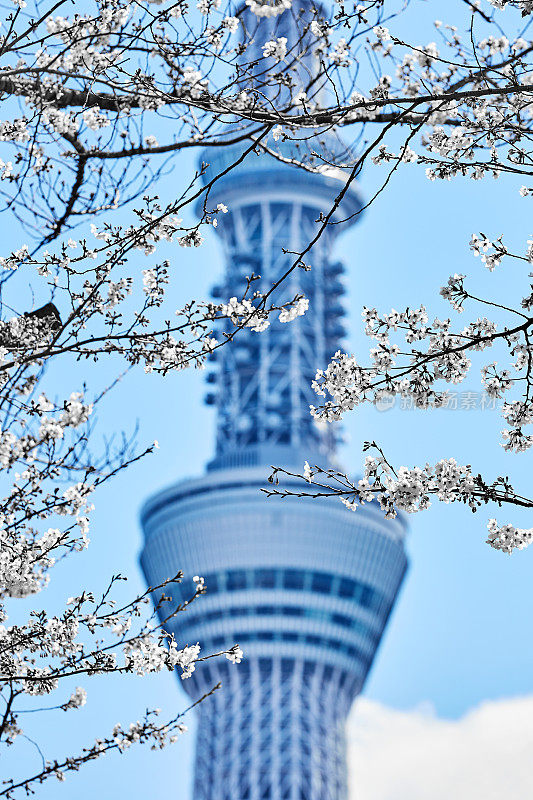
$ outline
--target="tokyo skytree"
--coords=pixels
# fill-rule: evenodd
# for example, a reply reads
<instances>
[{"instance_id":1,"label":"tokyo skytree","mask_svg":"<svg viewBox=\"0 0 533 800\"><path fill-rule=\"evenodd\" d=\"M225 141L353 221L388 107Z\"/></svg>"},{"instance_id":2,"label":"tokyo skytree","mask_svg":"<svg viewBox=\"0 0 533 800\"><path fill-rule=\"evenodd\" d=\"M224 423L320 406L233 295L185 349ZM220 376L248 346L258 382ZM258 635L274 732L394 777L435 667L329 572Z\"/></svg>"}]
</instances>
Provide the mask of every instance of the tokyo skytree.
<instances>
[{"instance_id":1,"label":"tokyo skytree","mask_svg":"<svg viewBox=\"0 0 533 800\"><path fill-rule=\"evenodd\" d=\"M310 302L305 315L285 324L277 319L264 331L241 330L233 342L213 352L207 401L217 409L216 451L203 477L176 483L147 500L140 515L145 541L141 562L148 584L154 586L183 569L185 580L167 591L178 603L192 597L192 575L204 575L207 592L166 625L180 646L200 642L205 653L217 652L238 643L245 653L238 666L221 657L200 664L182 686L195 700L220 681L223 687L199 705L194 785L194 800L347 800L345 721L353 700L362 690L407 567L403 519L387 520L374 502L350 512L336 499L267 498L261 491L273 465L300 472L305 460L323 466L335 464L336 434L331 425L325 430L312 419L308 406L318 401L310 383L343 344L343 266L331 256L336 236L359 218L362 202L356 185L351 183L323 233L305 259L311 269L294 269L273 298L280 303L302 293ZM253 287L265 292L282 276L318 230L318 219L329 213L346 182L342 171L331 167L303 171L287 163L305 147L281 139L274 144L280 159L265 152L251 155L213 184L209 196L209 208L223 202L229 211L218 215L218 232L226 254L224 278L212 293L217 298L241 297L249 274L262 276ZM261 47L266 41L285 36L288 49L303 47L301 32L315 16L316 3L301 0L275 17L259 18L242 8L241 21L253 40L246 52L247 60L265 63ZM237 161L243 145L232 145L201 154L205 183ZM326 131L305 142L308 151L339 155L350 153L334 133ZM318 72L312 56L304 53L292 78L306 85Z\"/></svg>"}]
</instances>

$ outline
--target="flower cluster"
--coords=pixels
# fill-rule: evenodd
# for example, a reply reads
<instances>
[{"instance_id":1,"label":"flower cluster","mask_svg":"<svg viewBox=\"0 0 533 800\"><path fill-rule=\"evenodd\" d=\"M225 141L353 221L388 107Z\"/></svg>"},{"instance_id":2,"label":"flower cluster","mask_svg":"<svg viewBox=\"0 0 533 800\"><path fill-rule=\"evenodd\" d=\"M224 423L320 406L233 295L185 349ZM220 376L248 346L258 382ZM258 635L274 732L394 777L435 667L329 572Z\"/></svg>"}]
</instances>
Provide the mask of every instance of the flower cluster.
<instances>
[{"instance_id":1,"label":"flower cluster","mask_svg":"<svg viewBox=\"0 0 533 800\"><path fill-rule=\"evenodd\" d=\"M291 322L299 316L303 316L309 307L309 301L306 297L301 297L292 305L282 310L279 315L279 321L283 323Z\"/></svg>"},{"instance_id":2,"label":"flower cluster","mask_svg":"<svg viewBox=\"0 0 533 800\"><path fill-rule=\"evenodd\" d=\"M181 668L181 679L189 678L195 668L195 663L198 659L200 648L199 644L179 649L173 638L166 642L164 636L162 641L154 641L152 637L148 636L130 641L124 646L125 662L126 669L135 672L138 676L160 671L164 668L171 670L177 667Z\"/></svg>"},{"instance_id":3,"label":"flower cluster","mask_svg":"<svg viewBox=\"0 0 533 800\"><path fill-rule=\"evenodd\" d=\"M454 458L442 459L434 465L427 464L423 467L401 467L395 471L375 442L366 442L364 451L373 450L378 454L366 456L363 477L355 481L349 476L334 469L324 469L316 465L312 467L306 460L302 473L294 473L282 468L275 468L268 481L276 487L263 490L268 496L327 497L337 497L349 511L356 511L359 506L373 501L378 502L386 518L393 519L400 512L415 513L429 508L433 498L448 504L458 502L463 503L475 512L481 506L490 502L524 505L533 505L533 501L528 501L516 494L508 479L500 477L488 485L481 476L473 473L470 465L460 465ZM533 541L533 529L523 530L510 525L498 526L495 520L490 520L487 543L495 549L510 553L515 549L523 549ZM311 487L299 489L280 487L279 475L303 481Z\"/></svg>"},{"instance_id":4,"label":"flower cluster","mask_svg":"<svg viewBox=\"0 0 533 800\"><path fill-rule=\"evenodd\" d=\"M483 236L479 237L473 233L469 247L473 250L475 256L481 255L481 260L488 269L492 271L500 264L504 256L509 253L501 241L501 236L497 241L492 241Z\"/></svg>"},{"instance_id":5,"label":"flower cluster","mask_svg":"<svg viewBox=\"0 0 533 800\"><path fill-rule=\"evenodd\" d=\"M510 524L498 525L495 519L491 519L487 525L489 532L487 539L487 543L495 549L510 554L516 549L521 550L530 545L533 541L533 528L529 529L519 529Z\"/></svg>"},{"instance_id":6,"label":"flower cluster","mask_svg":"<svg viewBox=\"0 0 533 800\"><path fill-rule=\"evenodd\" d=\"M287 37L280 37L275 40L266 42L263 46L263 54L265 58L272 58L276 61L282 61L285 57L287 53Z\"/></svg>"},{"instance_id":7,"label":"flower cluster","mask_svg":"<svg viewBox=\"0 0 533 800\"><path fill-rule=\"evenodd\" d=\"M326 399L320 407L311 406L311 413L316 419L330 422L340 420L344 414L364 402L377 403L391 396L407 398L418 408L439 408L445 405L448 396L444 384L458 384L465 379L471 368L473 355L501 341L515 358L512 368L497 368L497 361L481 366L481 383L489 398L501 398L523 380L529 388L533 380L533 348L529 335L533 320L515 311L518 325L511 322L499 331L494 321L480 317L454 332L450 319L442 320L436 317L431 323L424 307L395 311L380 315L376 309L364 308L362 313L366 334L377 343L370 350L370 364L364 365L353 355L337 352L326 369L317 371L313 387L318 396ZM502 414L511 427L502 432L504 449L518 452L528 449L533 443L533 436L524 433L522 427L532 423L531 404L527 387L525 399L504 403ZM441 290L442 297L448 300L456 311L462 312L467 300L483 301L470 295L464 284L464 275L454 274ZM401 335L407 345L417 345L406 352L392 337ZM476 239L475 246L482 253L487 241ZM528 308L529 300L525 298L521 305ZM424 341L426 345L422 350L418 343Z\"/></svg>"},{"instance_id":8,"label":"flower cluster","mask_svg":"<svg viewBox=\"0 0 533 800\"><path fill-rule=\"evenodd\" d=\"M246 4L255 15L260 18L263 17L270 18L278 16L286 10L291 8L292 4L292 0L246 0Z\"/></svg>"},{"instance_id":9,"label":"flower cluster","mask_svg":"<svg viewBox=\"0 0 533 800\"><path fill-rule=\"evenodd\" d=\"M270 325L267 312L252 304L252 302L246 298L239 302L236 297L231 297L227 304L221 304L215 308L214 312L217 316L226 317L236 326L242 326L249 327L256 332L260 332L266 329Z\"/></svg>"}]
</instances>

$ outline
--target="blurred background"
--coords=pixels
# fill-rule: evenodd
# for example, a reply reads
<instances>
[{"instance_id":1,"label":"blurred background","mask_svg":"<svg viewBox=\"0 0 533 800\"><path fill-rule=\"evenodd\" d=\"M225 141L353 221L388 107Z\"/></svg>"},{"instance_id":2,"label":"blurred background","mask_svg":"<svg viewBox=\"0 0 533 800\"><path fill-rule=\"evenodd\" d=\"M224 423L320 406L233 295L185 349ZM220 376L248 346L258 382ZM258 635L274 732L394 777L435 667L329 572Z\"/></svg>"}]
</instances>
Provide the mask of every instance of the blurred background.
<instances>
[{"instance_id":1,"label":"blurred background","mask_svg":"<svg viewBox=\"0 0 533 800\"><path fill-rule=\"evenodd\" d=\"M362 696L355 704L349 726L350 800L439 800L446 797L518 800L533 795L533 777L529 764L533 740L533 642L530 632L533 549L507 556L485 545L487 519L531 527L527 514L514 509L482 509L475 515L462 506L434 505L409 519L409 572ZM472 232L503 237L508 248L523 253L531 232L530 199L519 197L519 183L509 180L430 182L419 167L405 164L355 227L340 240L335 255L347 264L348 349L365 361L369 347L361 322L363 304L383 311L426 305L430 318L456 315L439 296L439 289L455 271L469 276L465 284L476 295L516 306L530 285L523 262L507 261L490 274L467 248ZM192 370L162 377L130 370L108 396L99 413L102 436L137 429L140 447L157 439L161 448L97 492L89 550L56 568L55 581L39 599L50 609L86 588L102 590L113 573L129 577L121 589L124 597L145 591L137 559L142 544L137 512L146 497L169 482L202 474L213 447L214 409L204 406L204 372ZM490 479L509 474L517 491L526 495L532 453L510 455L499 445L502 420L498 407L483 406L478 367L498 359L497 351L486 351L474 365L468 380L456 387L457 408L426 412L399 405L384 410L364 407L346 417L342 462L347 471L357 474L362 464L362 441L376 439L394 464L412 466L452 456ZM29 736L50 743L46 759L79 749L120 722L126 725L154 705L170 716L188 703L174 675L167 673L145 678L94 678L85 682L88 703L75 714L37 715L24 726ZM189 731L172 747L157 753L144 748L104 758L68 778L63 787L51 782L39 789L39 797L107 798L119 793L132 798L189 800L191 793L194 717L187 716ZM224 269L221 249L212 230L200 249L160 248L172 265L171 309L192 298L206 298ZM116 376L116 362L98 368L62 369L54 376L58 394L78 390L81 378L87 378L89 391L97 391ZM195 167L195 154L179 155L179 168L156 187L163 201L172 199L178 174L184 181ZM362 194L370 198L386 174L382 168L370 166L361 177ZM4 250L27 240L22 231L5 231ZM486 314L485 308L467 306L461 325ZM40 764L36 745L27 740L24 759ZM136 271L152 265L139 253Z\"/></svg>"}]
</instances>

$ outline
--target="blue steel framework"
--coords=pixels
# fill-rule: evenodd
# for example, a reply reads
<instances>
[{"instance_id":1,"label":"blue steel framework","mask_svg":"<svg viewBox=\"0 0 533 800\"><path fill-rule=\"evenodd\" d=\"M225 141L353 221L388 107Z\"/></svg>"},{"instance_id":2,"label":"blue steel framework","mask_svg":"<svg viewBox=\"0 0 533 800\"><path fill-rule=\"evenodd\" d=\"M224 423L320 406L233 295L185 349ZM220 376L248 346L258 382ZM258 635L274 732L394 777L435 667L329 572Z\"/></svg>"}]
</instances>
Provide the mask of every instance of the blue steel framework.
<instances>
[{"instance_id":1,"label":"blue steel framework","mask_svg":"<svg viewBox=\"0 0 533 800\"><path fill-rule=\"evenodd\" d=\"M204 478L179 483L149 499L141 512L145 541L141 562L148 583L153 585L182 569L187 577L205 575L208 594L178 616L170 628L182 644L200 642L206 651L218 651L238 642L246 652L244 662L236 667L220 659L200 665L183 687L195 698L221 680L224 688L199 706L194 800L343 800L346 796L344 721L354 697L361 691L406 569L403 522L385 520L377 507L365 506L352 515L334 501L267 500L260 492L271 464L301 469L304 458L323 464L334 457L335 436L313 424L308 406L315 399L310 385L315 373L340 346L342 335L342 265L329 259L334 237L344 224L327 230L312 251L311 271L295 270L280 291L279 300L301 292L311 300L306 316L286 325L276 321L263 333L244 331L232 345L222 349L208 380L212 387L207 401L217 406L217 450ZM315 234L318 215L328 212L342 185L336 174L300 172L266 155L258 155L229 173L210 195L210 203L225 202L230 208L217 227L227 254L224 282L213 292L220 297L239 296L246 275L256 272L266 288L284 272L291 259L282 250L297 252ZM261 43L274 35L291 35L291 10L274 20L261 20ZM339 220L362 207L356 188L350 187L334 219ZM210 160L204 179L231 163L238 151L225 150ZM176 601L191 597L190 579L173 591ZM319 140L323 149L338 149L342 145L329 134ZM312 7L304 0L299 5L310 16ZM243 18L250 28L254 21L246 10ZM288 156L293 144L279 147Z\"/></svg>"}]
</instances>

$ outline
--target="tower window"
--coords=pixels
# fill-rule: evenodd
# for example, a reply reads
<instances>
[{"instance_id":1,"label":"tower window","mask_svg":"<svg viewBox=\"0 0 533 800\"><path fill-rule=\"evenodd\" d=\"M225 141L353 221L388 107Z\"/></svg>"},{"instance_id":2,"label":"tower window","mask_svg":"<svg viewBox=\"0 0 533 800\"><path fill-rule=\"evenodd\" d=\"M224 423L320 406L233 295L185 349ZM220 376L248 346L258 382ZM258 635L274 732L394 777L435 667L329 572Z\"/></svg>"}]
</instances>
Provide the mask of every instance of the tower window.
<instances>
[{"instance_id":1,"label":"tower window","mask_svg":"<svg viewBox=\"0 0 533 800\"><path fill-rule=\"evenodd\" d=\"M332 623L340 625L344 627L351 627L352 622L350 618L344 615L336 614L332 614Z\"/></svg>"},{"instance_id":2,"label":"tower window","mask_svg":"<svg viewBox=\"0 0 533 800\"><path fill-rule=\"evenodd\" d=\"M357 585L355 581L347 578L341 578L339 588L339 597L350 598L354 597L355 590Z\"/></svg>"},{"instance_id":3,"label":"tower window","mask_svg":"<svg viewBox=\"0 0 533 800\"><path fill-rule=\"evenodd\" d=\"M226 587L228 591L235 591L247 588L246 587L246 575L244 570L232 570L227 572L227 585Z\"/></svg>"},{"instance_id":4,"label":"tower window","mask_svg":"<svg viewBox=\"0 0 533 800\"><path fill-rule=\"evenodd\" d=\"M300 639L298 633L292 632L282 632L281 634L281 638L283 641L292 642L296 642Z\"/></svg>"},{"instance_id":5,"label":"tower window","mask_svg":"<svg viewBox=\"0 0 533 800\"><path fill-rule=\"evenodd\" d=\"M373 590L369 587L364 587L363 592L362 590L360 601L363 606L368 608L372 608L375 604L375 594Z\"/></svg>"},{"instance_id":6,"label":"tower window","mask_svg":"<svg viewBox=\"0 0 533 800\"><path fill-rule=\"evenodd\" d=\"M283 587L287 589L298 590L302 590L304 587L304 582L305 574L303 570L289 569L284 571L283 583Z\"/></svg>"},{"instance_id":7,"label":"tower window","mask_svg":"<svg viewBox=\"0 0 533 800\"><path fill-rule=\"evenodd\" d=\"M312 591L326 594L331 592L332 584L332 576L325 573L317 572L313 573L312 584Z\"/></svg>"},{"instance_id":8,"label":"tower window","mask_svg":"<svg viewBox=\"0 0 533 800\"><path fill-rule=\"evenodd\" d=\"M255 611L259 615L265 615L270 616L275 614L276 612L275 608L272 606L258 606Z\"/></svg>"},{"instance_id":9,"label":"tower window","mask_svg":"<svg viewBox=\"0 0 533 800\"><path fill-rule=\"evenodd\" d=\"M300 617L303 616L303 609L299 607L291 606L285 606L281 608L281 613L286 616L296 616Z\"/></svg>"},{"instance_id":10,"label":"tower window","mask_svg":"<svg viewBox=\"0 0 533 800\"><path fill-rule=\"evenodd\" d=\"M205 576L205 582L209 592L211 594L217 593L220 589L219 584L219 576L216 574L211 573L211 574Z\"/></svg>"},{"instance_id":11,"label":"tower window","mask_svg":"<svg viewBox=\"0 0 533 800\"><path fill-rule=\"evenodd\" d=\"M256 588L274 588L276 583L276 575L274 569L256 569L255 572L255 578L254 583Z\"/></svg>"}]
</instances>

